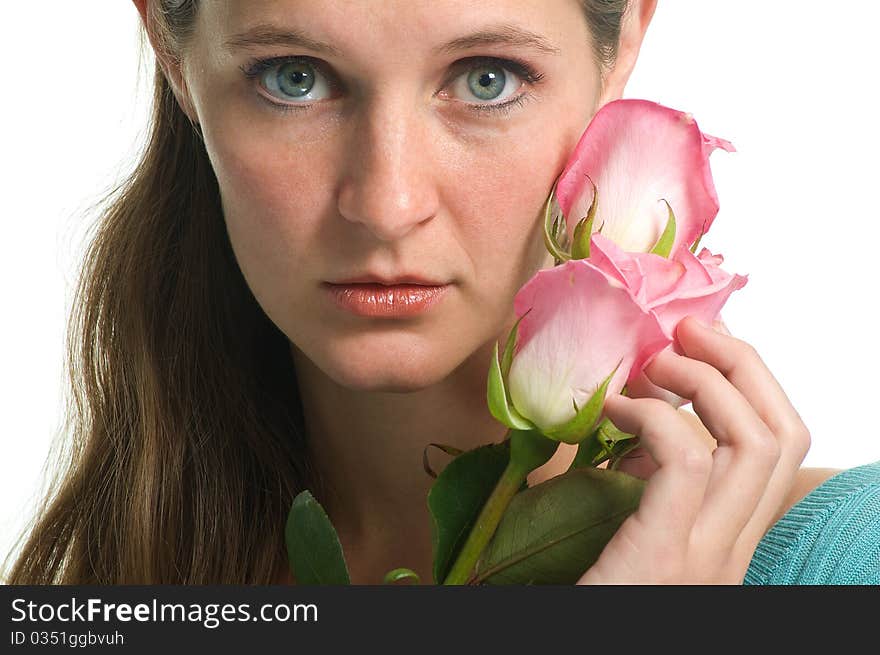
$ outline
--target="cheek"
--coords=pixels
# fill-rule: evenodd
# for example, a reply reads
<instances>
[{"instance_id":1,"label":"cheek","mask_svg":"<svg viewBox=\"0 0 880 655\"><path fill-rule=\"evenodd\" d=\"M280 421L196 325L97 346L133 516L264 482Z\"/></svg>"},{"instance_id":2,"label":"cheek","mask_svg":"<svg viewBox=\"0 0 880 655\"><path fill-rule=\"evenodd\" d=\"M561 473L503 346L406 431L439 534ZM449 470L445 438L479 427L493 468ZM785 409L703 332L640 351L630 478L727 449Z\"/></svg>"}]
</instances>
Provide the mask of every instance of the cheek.
<instances>
[{"instance_id":1,"label":"cheek","mask_svg":"<svg viewBox=\"0 0 880 655\"><path fill-rule=\"evenodd\" d=\"M225 115L212 116L212 123L203 126L206 147L219 184L225 218L233 246L246 259L258 257L266 260L266 264L291 261L290 253L301 251L320 227L318 219L322 210L322 194L318 192L323 175L322 154L317 144L310 145L307 164L295 142L287 143L280 139L277 130L266 130L245 115L238 116L231 110Z\"/></svg>"},{"instance_id":2,"label":"cheek","mask_svg":"<svg viewBox=\"0 0 880 655\"><path fill-rule=\"evenodd\" d=\"M312 149L308 167L301 162L295 145L279 144L277 136L273 139L239 128L248 122L229 118L203 127L206 146L218 181L226 226L231 246L240 269L252 293L269 318L292 338L301 339L298 325L290 320L291 308L313 303L312 291L315 284L322 276L314 257L297 256L297 253L315 253L320 243L322 194L316 191L316 180L324 179L316 167L317 153ZM229 124L237 129L222 129Z\"/></svg>"},{"instance_id":3,"label":"cheek","mask_svg":"<svg viewBox=\"0 0 880 655\"><path fill-rule=\"evenodd\" d=\"M569 134L546 132L539 137L529 130L518 130L478 150L469 149L458 152L453 176L447 177L455 182L447 187L444 201L460 232L461 243L469 254L475 270L473 277L479 284L483 302L490 300L489 295L499 295L507 300L527 281L536 270L546 265L548 254L543 243L543 212L548 193L565 164L572 140L578 138L578 125Z\"/></svg>"},{"instance_id":4,"label":"cheek","mask_svg":"<svg viewBox=\"0 0 880 655\"><path fill-rule=\"evenodd\" d=\"M303 219L312 213L316 201L314 192L315 168L303 166L281 148L267 144L265 140L248 135L231 131L211 139L206 133L206 143L211 161L217 176L227 220L231 225L245 222L255 231L286 231L296 226L295 234L309 223Z\"/></svg>"}]
</instances>

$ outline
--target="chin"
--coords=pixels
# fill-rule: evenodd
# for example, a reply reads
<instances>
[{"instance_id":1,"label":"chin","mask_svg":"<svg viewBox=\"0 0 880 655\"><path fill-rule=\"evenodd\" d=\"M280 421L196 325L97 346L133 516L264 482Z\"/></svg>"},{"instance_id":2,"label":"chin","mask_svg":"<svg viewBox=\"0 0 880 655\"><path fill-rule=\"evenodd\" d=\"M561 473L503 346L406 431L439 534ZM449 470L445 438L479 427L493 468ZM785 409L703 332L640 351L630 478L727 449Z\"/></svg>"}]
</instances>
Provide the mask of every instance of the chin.
<instances>
[{"instance_id":1,"label":"chin","mask_svg":"<svg viewBox=\"0 0 880 655\"><path fill-rule=\"evenodd\" d=\"M414 392L434 385L442 381L454 370L457 363L452 354L424 344L409 344L397 343L392 346L367 349L363 347L347 348L327 354L323 362L317 362L322 370L339 385L352 390L401 393Z\"/></svg>"},{"instance_id":2,"label":"chin","mask_svg":"<svg viewBox=\"0 0 880 655\"><path fill-rule=\"evenodd\" d=\"M448 371L433 372L430 367L419 368L400 364L390 360L386 362L380 362L368 367L357 367L347 366L325 372L339 385L349 389L370 392L410 393L424 389L440 382L448 375Z\"/></svg>"}]
</instances>

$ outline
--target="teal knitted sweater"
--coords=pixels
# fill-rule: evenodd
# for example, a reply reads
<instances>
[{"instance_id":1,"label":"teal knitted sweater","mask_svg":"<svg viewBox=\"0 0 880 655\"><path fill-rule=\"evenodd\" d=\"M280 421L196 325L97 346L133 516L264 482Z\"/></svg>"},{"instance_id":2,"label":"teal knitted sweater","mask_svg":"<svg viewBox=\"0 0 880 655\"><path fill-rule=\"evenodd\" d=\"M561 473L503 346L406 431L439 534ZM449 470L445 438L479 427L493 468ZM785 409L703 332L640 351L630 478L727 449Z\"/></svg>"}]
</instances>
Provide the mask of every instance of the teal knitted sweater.
<instances>
[{"instance_id":1,"label":"teal knitted sweater","mask_svg":"<svg viewBox=\"0 0 880 655\"><path fill-rule=\"evenodd\" d=\"M848 469L834 475L809 493L782 516L763 537L754 554L744 580L746 585L838 585L845 584L880 585L880 460Z\"/></svg>"}]
</instances>

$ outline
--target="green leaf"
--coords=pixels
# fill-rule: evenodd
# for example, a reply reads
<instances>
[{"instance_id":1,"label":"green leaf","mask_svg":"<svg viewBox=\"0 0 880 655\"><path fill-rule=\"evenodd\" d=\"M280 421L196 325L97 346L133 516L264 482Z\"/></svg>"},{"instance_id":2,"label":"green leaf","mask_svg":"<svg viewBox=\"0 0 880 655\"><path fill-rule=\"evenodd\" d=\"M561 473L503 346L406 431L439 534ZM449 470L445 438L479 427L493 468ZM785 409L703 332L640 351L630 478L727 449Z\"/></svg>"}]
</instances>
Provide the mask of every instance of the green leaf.
<instances>
[{"instance_id":1,"label":"green leaf","mask_svg":"<svg viewBox=\"0 0 880 655\"><path fill-rule=\"evenodd\" d=\"M676 230L676 220L672 208L664 198L662 202L666 203L668 210L668 220L664 231L650 252L661 256L665 258L669 257L675 240Z\"/></svg>"},{"instance_id":2,"label":"green leaf","mask_svg":"<svg viewBox=\"0 0 880 655\"><path fill-rule=\"evenodd\" d=\"M431 516L434 584L439 584L446 578L454 561L465 542L479 514L508 465L510 454L510 439L499 443L482 446L466 452L452 460L439 475L429 491L427 501ZM528 488L524 482L522 488Z\"/></svg>"},{"instance_id":3,"label":"green leaf","mask_svg":"<svg viewBox=\"0 0 880 655\"><path fill-rule=\"evenodd\" d=\"M494 346L487 385L487 401L490 412L496 419L511 429L526 430L534 429L534 425L518 413L509 402L504 380L498 358L498 346L497 341Z\"/></svg>"},{"instance_id":4,"label":"green leaf","mask_svg":"<svg viewBox=\"0 0 880 655\"><path fill-rule=\"evenodd\" d=\"M574 584L596 560L625 519L637 509L646 483L641 479L619 471L591 468L579 468L557 476L517 494L510 503L494 535L476 566L473 584Z\"/></svg>"},{"instance_id":5,"label":"green leaf","mask_svg":"<svg viewBox=\"0 0 880 655\"><path fill-rule=\"evenodd\" d=\"M423 467L426 473L433 478L437 478L437 474L433 470L430 465L427 453L429 448L433 446L454 457L459 455L464 451L456 447L449 445L434 443L429 443L423 450Z\"/></svg>"},{"instance_id":6,"label":"green leaf","mask_svg":"<svg viewBox=\"0 0 880 655\"><path fill-rule=\"evenodd\" d=\"M595 184L589 176L587 176L593 188L593 198L586 217L580 220L576 226L573 235L572 259L582 259L589 258L590 254L590 243L593 225L598 205L598 191Z\"/></svg>"},{"instance_id":7,"label":"green leaf","mask_svg":"<svg viewBox=\"0 0 880 655\"><path fill-rule=\"evenodd\" d=\"M590 435L603 407L608 386L610 382L621 363L609 374L588 401L572 419L566 423L553 429L542 431L550 439L571 444L579 443Z\"/></svg>"},{"instance_id":8,"label":"green leaf","mask_svg":"<svg viewBox=\"0 0 880 655\"><path fill-rule=\"evenodd\" d=\"M410 569L404 568L397 568L385 574L383 581L383 584L391 584L406 579L414 580L414 584L420 584L420 576Z\"/></svg>"},{"instance_id":9,"label":"green leaf","mask_svg":"<svg viewBox=\"0 0 880 655\"><path fill-rule=\"evenodd\" d=\"M336 531L325 511L309 491L305 490L296 496L291 506L285 528L285 538L291 570L298 585L350 585L350 578L340 542Z\"/></svg>"}]
</instances>

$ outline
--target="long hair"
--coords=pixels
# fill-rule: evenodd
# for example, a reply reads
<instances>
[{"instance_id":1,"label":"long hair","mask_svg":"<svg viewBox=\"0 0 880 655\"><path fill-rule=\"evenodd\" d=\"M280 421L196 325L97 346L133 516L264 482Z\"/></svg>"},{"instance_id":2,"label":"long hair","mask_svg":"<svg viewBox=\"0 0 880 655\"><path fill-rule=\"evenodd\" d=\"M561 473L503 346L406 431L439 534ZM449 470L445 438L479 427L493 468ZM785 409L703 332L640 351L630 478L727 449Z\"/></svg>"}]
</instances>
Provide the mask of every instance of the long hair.
<instances>
[{"instance_id":1,"label":"long hair","mask_svg":"<svg viewBox=\"0 0 880 655\"><path fill-rule=\"evenodd\" d=\"M322 480L309 461L300 395L287 337L270 321L253 296L237 265L225 227L218 185L198 129L181 109L158 62L154 74L153 108L146 147L131 175L105 196L95 232L86 249L74 295L66 338L67 412L55 447L54 478L33 520L16 545L22 548L6 579L9 584L273 584L287 568L282 528L291 502L299 491L319 488ZM598 62L606 66L614 57L626 0L582 0ZM193 32L198 0L163 0L150 3L162 44L177 52Z\"/></svg>"}]
</instances>

